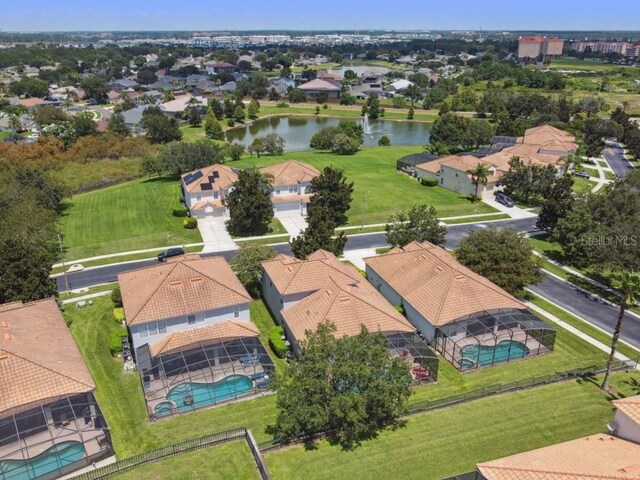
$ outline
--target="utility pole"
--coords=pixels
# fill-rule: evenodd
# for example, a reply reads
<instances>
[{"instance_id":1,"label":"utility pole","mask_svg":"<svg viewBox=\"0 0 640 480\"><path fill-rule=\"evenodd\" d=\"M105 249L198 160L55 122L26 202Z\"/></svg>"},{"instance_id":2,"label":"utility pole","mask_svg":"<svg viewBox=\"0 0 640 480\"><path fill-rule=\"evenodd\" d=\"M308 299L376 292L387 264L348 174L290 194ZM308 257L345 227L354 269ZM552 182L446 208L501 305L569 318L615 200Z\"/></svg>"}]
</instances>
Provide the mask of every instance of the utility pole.
<instances>
[{"instance_id":1,"label":"utility pole","mask_svg":"<svg viewBox=\"0 0 640 480\"><path fill-rule=\"evenodd\" d=\"M68 293L69 291L69 285L68 280L67 273L64 260L64 255L62 243L60 234L57 234L57 239L58 239L61 257L62 263L63 272L65 283L65 288Z\"/></svg>"}]
</instances>

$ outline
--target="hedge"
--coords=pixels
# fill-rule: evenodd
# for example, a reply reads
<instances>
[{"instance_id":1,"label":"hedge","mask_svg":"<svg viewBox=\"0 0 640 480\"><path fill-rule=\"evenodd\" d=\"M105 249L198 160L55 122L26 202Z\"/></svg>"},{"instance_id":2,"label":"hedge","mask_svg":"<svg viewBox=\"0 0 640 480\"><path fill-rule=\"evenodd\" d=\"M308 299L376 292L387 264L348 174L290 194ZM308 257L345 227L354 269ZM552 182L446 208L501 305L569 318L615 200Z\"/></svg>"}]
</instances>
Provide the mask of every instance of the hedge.
<instances>
[{"instance_id":1,"label":"hedge","mask_svg":"<svg viewBox=\"0 0 640 480\"><path fill-rule=\"evenodd\" d=\"M191 218L186 218L183 220L183 224L184 228L190 229L194 229L197 228L198 223L197 218L193 217L189 217Z\"/></svg>"},{"instance_id":2,"label":"hedge","mask_svg":"<svg viewBox=\"0 0 640 480\"><path fill-rule=\"evenodd\" d=\"M275 355L279 358L285 358L287 351L287 347L285 343L281 338L284 333L283 327L275 326L270 330L269 335L269 344L271 348Z\"/></svg>"},{"instance_id":3,"label":"hedge","mask_svg":"<svg viewBox=\"0 0 640 480\"><path fill-rule=\"evenodd\" d=\"M113 309L113 314L114 318L117 323L122 324L122 323L125 319L124 309L121 307L117 307Z\"/></svg>"},{"instance_id":4,"label":"hedge","mask_svg":"<svg viewBox=\"0 0 640 480\"><path fill-rule=\"evenodd\" d=\"M421 184L425 186L433 187L438 185L438 180L433 178L425 177L421 177L420 180Z\"/></svg>"},{"instance_id":5,"label":"hedge","mask_svg":"<svg viewBox=\"0 0 640 480\"><path fill-rule=\"evenodd\" d=\"M109 348L112 355L114 355L122 351L122 337L127 335L127 329L121 326L117 328L112 331L109 337Z\"/></svg>"}]
</instances>

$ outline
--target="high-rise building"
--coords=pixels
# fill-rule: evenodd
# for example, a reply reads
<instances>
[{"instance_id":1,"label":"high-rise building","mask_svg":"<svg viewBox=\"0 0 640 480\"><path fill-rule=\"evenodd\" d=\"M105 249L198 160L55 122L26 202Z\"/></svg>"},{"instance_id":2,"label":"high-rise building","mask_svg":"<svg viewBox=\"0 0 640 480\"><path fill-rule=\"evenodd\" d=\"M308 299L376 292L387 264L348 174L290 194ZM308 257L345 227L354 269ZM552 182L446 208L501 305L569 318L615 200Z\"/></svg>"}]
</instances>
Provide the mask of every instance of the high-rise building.
<instances>
[{"instance_id":1,"label":"high-rise building","mask_svg":"<svg viewBox=\"0 0 640 480\"><path fill-rule=\"evenodd\" d=\"M522 36L519 38L518 59L522 60L527 59L535 59L541 56L549 58L560 57L562 54L564 44L564 40L562 38L554 37L548 37L540 35L536 35L534 36Z\"/></svg>"}]
</instances>

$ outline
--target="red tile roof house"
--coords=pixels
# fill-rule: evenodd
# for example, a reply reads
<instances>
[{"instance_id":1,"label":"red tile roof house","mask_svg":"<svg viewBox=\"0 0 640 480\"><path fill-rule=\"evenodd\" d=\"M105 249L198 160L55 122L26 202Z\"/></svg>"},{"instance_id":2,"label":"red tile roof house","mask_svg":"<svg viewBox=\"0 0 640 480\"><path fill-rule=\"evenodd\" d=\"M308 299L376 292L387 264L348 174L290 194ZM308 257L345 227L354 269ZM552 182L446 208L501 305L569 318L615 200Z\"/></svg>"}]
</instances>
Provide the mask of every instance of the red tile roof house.
<instances>
[{"instance_id":1,"label":"red tile roof house","mask_svg":"<svg viewBox=\"0 0 640 480\"><path fill-rule=\"evenodd\" d=\"M438 357L415 333L415 328L391 305L354 269L342 263L330 252L318 250L303 261L283 254L263 263L262 294L277 323L283 326L295 354L301 354L301 342L305 340L307 331L316 331L321 322L335 324L337 337L358 335L363 325L371 332L381 332L388 339L390 355L399 355L411 364L415 381L435 380L437 376Z\"/></svg>"},{"instance_id":2,"label":"red tile roof house","mask_svg":"<svg viewBox=\"0 0 640 480\"><path fill-rule=\"evenodd\" d=\"M199 218L204 218L212 216L229 218L229 213L226 204L226 199L238 177L237 170L224 165L215 164L201 169L186 173L181 176L181 186L186 206L194 217Z\"/></svg>"},{"instance_id":3,"label":"red tile roof house","mask_svg":"<svg viewBox=\"0 0 640 480\"><path fill-rule=\"evenodd\" d=\"M365 259L367 279L391 304L403 307L409 322L449 361L458 369L464 371L550 352L554 347L556 331L529 312L524 304L490 281L460 264L454 257L443 249L427 242L422 243L414 242L402 248L395 248L382 255Z\"/></svg>"},{"instance_id":4,"label":"red tile roof house","mask_svg":"<svg viewBox=\"0 0 640 480\"><path fill-rule=\"evenodd\" d=\"M161 264L118 274L127 326L132 340L135 357L142 379L149 416L158 416L178 413L208 406L252 394L267 386L268 375L273 366L259 338L258 328L251 322L249 306L251 299L223 257L201 257L195 254L172 258Z\"/></svg>"},{"instance_id":5,"label":"red tile roof house","mask_svg":"<svg viewBox=\"0 0 640 480\"><path fill-rule=\"evenodd\" d=\"M39 478L57 478L113 454L108 427L94 397L95 385L54 299L26 303L16 302L0 305L0 479L32 479L33 465L37 461Z\"/></svg>"},{"instance_id":6,"label":"red tile roof house","mask_svg":"<svg viewBox=\"0 0 640 480\"><path fill-rule=\"evenodd\" d=\"M293 211L297 211L303 215L307 214L307 204L309 203L311 195L307 193L312 179L320 175L320 172L315 168L309 165L293 160L287 161L260 168L260 172L271 177L271 184L273 188L271 195L271 199L274 206L275 214Z\"/></svg>"}]
</instances>

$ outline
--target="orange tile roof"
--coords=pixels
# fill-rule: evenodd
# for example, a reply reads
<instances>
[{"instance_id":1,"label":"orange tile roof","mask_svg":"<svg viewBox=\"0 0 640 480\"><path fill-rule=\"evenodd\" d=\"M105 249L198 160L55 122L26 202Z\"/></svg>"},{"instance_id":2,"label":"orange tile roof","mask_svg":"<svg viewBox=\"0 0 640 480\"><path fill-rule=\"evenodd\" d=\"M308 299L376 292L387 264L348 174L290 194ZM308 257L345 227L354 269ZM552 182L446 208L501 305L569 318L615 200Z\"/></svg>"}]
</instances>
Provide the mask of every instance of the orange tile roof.
<instances>
[{"instance_id":1,"label":"orange tile roof","mask_svg":"<svg viewBox=\"0 0 640 480\"><path fill-rule=\"evenodd\" d=\"M459 263L445 250L428 242L421 243L413 242L402 249L396 248L383 255L363 259L366 265L372 269L406 301L410 304L428 321L435 326L445 325L459 318L486 310L505 309L526 309L525 305L520 302L498 286Z\"/></svg>"},{"instance_id":2,"label":"orange tile roof","mask_svg":"<svg viewBox=\"0 0 640 480\"><path fill-rule=\"evenodd\" d=\"M284 255L280 255L271 260L262 263L263 268L278 291L282 295L286 295L309 292L313 292L324 287L331 287L336 284L343 285L354 285L363 281L363 277L358 272L339 261L332 253L322 250L318 250L309 256L306 261Z\"/></svg>"},{"instance_id":3,"label":"orange tile roof","mask_svg":"<svg viewBox=\"0 0 640 480\"><path fill-rule=\"evenodd\" d=\"M238 175L235 170L227 166L219 164L215 164L195 171L186 173L180 176L184 183L185 176L191 175L199 171L203 174L196 180L185 186L186 190L189 192L208 192L214 190L224 190L228 188L236 182L238 178ZM212 188L207 190L201 189L204 184L210 184ZM212 181L209 177L213 176L214 172L219 176Z\"/></svg>"},{"instance_id":4,"label":"orange tile roof","mask_svg":"<svg viewBox=\"0 0 640 480\"><path fill-rule=\"evenodd\" d=\"M295 185L304 182L308 182L321 174L316 168L295 160L289 160L287 161L260 168L261 173L270 175L273 177L272 186L278 186Z\"/></svg>"},{"instance_id":5,"label":"orange tile roof","mask_svg":"<svg viewBox=\"0 0 640 480\"><path fill-rule=\"evenodd\" d=\"M336 337L358 335L363 325L371 332L415 332L415 328L368 283L363 279L357 285L347 286L336 283L332 286L318 290L294 305L282 311L283 318L292 333L297 340L304 339L308 330L315 331L320 323L333 323L336 327Z\"/></svg>"},{"instance_id":6,"label":"orange tile roof","mask_svg":"<svg viewBox=\"0 0 640 480\"><path fill-rule=\"evenodd\" d=\"M16 302L0 305L0 417L5 413L16 413L38 403L42 403L64 395L91 392L96 387L54 299L46 299L41 301L26 303Z\"/></svg>"},{"instance_id":7,"label":"orange tile roof","mask_svg":"<svg viewBox=\"0 0 640 480\"><path fill-rule=\"evenodd\" d=\"M640 444L603 434L598 434L582 438L479 464L476 469L488 480L640 480Z\"/></svg>"},{"instance_id":8,"label":"orange tile roof","mask_svg":"<svg viewBox=\"0 0 640 480\"><path fill-rule=\"evenodd\" d=\"M41 104L46 104L51 103L44 99L35 97L31 97L31 98L22 99L18 100L18 103L23 106L29 108L34 107Z\"/></svg>"},{"instance_id":9,"label":"orange tile roof","mask_svg":"<svg viewBox=\"0 0 640 480\"><path fill-rule=\"evenodd\" d=\"M221 199L209 199L205 200L202 200L198 202L196 202L191 208L190 206L190 210L200 210L206 208L207 206L211 206L215 208L219 208L224 207L224 205Z\"/></svg>"},{"instance_id":10,"label":"orange tile roof","mask_svg":"<svg viewBox=\"0 0 640 480\"><path fill-rule=\"evenodd\" d=\"M320 79L321 78L317 78L300 85L298 88L305 91L309 90L310 91L318 90L323 91L321 90L330 91L338 91L338 92L342 89L329 81Z\"/></svg>"},{"instance_id":11,"label":"orange tile roof","mask_svg":"<svg viewBox=\"0 0 640 480\"><path fill-rule=\"evenodd\" d=\"M120 273L118 279L120 285L127 324L132 325L145 323L243 304L251 301L250 297L223 257L200 257L195 254L172 258L158 265Z\"/></svg>"},{"instance_id":12,"label":"orange tile roof","mask_svg":"<svg viewBox=\"0 0 640 480\"><path fill-rule=\"evenodd\" d=\"M640 426L640 395L636 395L636 396L615 400L612 402L616 408L624 413Z\"/></svg>"},{"instance_id":13,"label":"orange tile roof","mask_svg":"<svg viewBox=\"0 0 640 480\"><path fill-rule=\"evenodd\" d=\"M302 195L296 194L290 195L275 195L270 198L273 203L283 203L297 201L301 201L305 203L310 203L311 194L306 194Z\"/></svg>"},{"instance_id":14,"label":"orange tile roof","mask_svg":"<svg viewBox=\"0 0 640 480\"><path fill-rule=\"evenodd\" d=\"M150 350L153 357L160 355L165 355L197 344L202 345L208 345L226 340L248 337L259 336L259 330L252 322L246 321L227 320L222 322L200 327L172 333L155 342L150 344Z\"/></svg>"}]
</instances>

